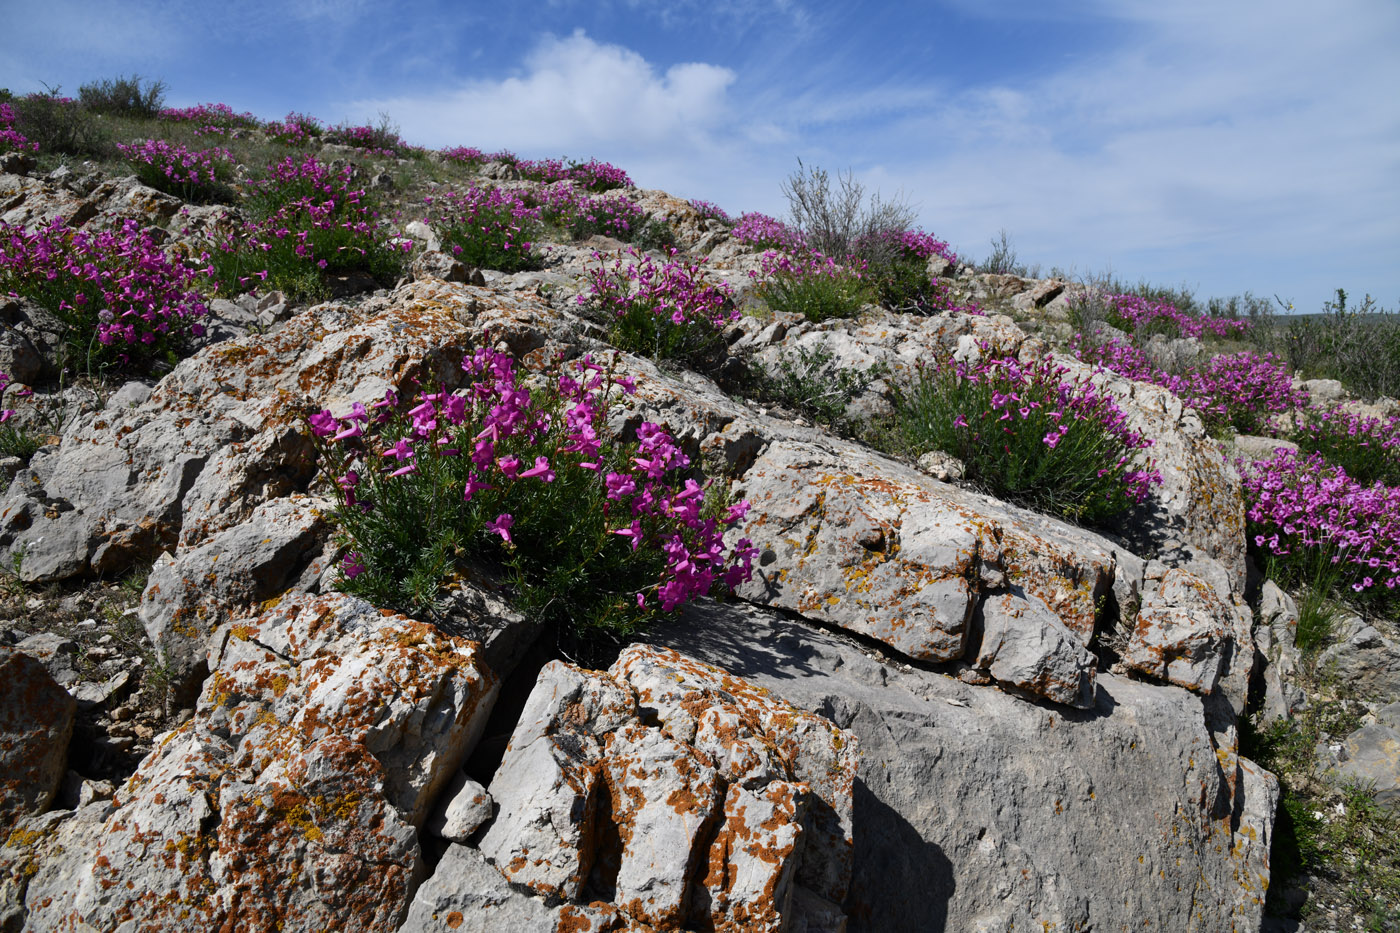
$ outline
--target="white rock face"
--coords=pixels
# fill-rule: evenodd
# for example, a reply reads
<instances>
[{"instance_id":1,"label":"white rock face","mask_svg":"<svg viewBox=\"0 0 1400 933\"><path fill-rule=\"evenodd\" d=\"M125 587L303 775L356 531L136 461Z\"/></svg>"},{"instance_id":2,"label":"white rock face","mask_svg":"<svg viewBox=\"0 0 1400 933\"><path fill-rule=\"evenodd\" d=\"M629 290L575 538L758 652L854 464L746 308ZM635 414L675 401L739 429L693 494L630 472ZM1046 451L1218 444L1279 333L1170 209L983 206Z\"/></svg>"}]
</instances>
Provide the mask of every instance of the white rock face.
<instances>
[{"instance_id":1,"label":"white rock face","mask_svg":"<svg viewBox=\"0 0 1400 933\"><path fill-rule=\"evenodd\" d=\"M822 718L795 709L714 668L669 651L638 645L627 648L608 673L582 671L556 660L543 668L490 789L500 811L482 838L481 851L508 880L567 903L574 912L603 906L637 928L744 930L840 930L851 871L852 791L856 765L855 741ZM575 912L568 921L583 923L586 917Z\"/></svg>"},{"instance_id":2,"label":"white rock face","mask_svg":"<svg viewBox=\"0 0 1400 933\"><path fill-rule=\"evenodd\" d=\"M860 740L859 776L854 785L854 872L846 905L851 932L1057 928L1258 930L1269 876L1268 854L1278 789L1274 777L1211 738L1199 698L1183 689L1099 673L1095 707L1086 711L1028 702L992 688L969 686L949 676L877 662L835 635L817 632L757 607L700 603L652 634L653 640L722 667L754 687L831 718Z\"/></svg>"},{"instance_id":3,"label":"white rock face","mask_svg":"<svg viewBox=\"0 0 1400 933\"><path fill-rule=\"evenodd\" d=\"M291 918L299 929L383 930L395 928L425 870L415 829L480 732L495 696L495 681L475 663L475 645L346 596L294 600L228 631L192 719L165 737L118 792L109 813L91 833L92 848L62 853L42 864L26 891L29 930L113 929L129 917L143 930L276 929Z\"/></svg>"}]
</instances>

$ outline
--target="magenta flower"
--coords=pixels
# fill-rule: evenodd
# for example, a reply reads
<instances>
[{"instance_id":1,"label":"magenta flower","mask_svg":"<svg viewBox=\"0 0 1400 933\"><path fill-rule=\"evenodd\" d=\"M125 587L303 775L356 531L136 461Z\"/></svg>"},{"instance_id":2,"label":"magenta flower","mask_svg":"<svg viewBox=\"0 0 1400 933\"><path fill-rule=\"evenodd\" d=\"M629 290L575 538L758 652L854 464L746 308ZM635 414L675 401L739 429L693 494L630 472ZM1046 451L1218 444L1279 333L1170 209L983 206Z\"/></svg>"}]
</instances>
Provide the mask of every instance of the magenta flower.
<instances>
[{"instance_id":1,"label":"magenta flower","mask_svg":"<svg viewBox=\"0 0 1400 933\"><path fill-rule=\"evenodd\" d=\"M495 534L499 534L506 543L513 543L510 530L514 522L513 516L507 513L502 513L492 522L487 523L486 530Z\"/></svg>"}]
</instances>

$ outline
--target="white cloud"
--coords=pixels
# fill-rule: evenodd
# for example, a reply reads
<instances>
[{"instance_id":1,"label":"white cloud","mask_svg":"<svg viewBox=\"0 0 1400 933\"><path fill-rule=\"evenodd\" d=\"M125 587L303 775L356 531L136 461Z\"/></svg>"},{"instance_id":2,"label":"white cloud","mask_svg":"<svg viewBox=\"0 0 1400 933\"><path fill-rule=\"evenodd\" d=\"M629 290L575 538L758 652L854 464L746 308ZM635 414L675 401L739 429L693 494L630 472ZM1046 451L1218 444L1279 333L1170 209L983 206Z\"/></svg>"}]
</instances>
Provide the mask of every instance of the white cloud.
<instances>
[{"instance_id":1,"label":"white cloud","mask_svg":"<svg viewBox=\"0 0 1400 933\"><path fill-rule=\"evenodd\" d=\"M386 110L400 123L406 136L431 145L467 144L582 154L703 145L729 115L728 89L737 76L729 69L705 63L679 63L660 73L636 52L614 45L600 44L578 30L567 38L547 37L526 57L520 74L499 80L475 81L439 94L355 102L354 109L367 111Z\"/></svg>"}]
</instances>

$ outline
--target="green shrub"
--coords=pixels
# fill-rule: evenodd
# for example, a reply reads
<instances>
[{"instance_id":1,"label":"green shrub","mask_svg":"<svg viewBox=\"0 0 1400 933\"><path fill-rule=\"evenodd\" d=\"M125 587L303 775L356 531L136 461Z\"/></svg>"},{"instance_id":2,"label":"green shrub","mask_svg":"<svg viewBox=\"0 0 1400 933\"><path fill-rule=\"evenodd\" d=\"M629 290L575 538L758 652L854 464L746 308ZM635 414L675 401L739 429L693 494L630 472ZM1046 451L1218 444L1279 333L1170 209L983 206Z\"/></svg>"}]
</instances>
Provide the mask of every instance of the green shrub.
<instances>
[{"instance_id":1,"label":"green shrub","mask_svg":"<svg viewBox=\"0 0 1400 933\"><path fill-rule=\"evenodd\" d=\"M853 317L876 298L874 290L864 276L864 264L842 265L818 253L796 256L769 251L761 259L761 272L751 272L750 276L758 281L755 291L759 297L775 311L800 314L814 322L835 318Z\"/></svg>"},{"instance_id":2,"label":"green shrub","mask_svg":"<svg viewBox=\"0 0 1400 933\"><path fill-rule=\"evenodd\" d=\"M1400 395L1400 311L1382 309L1368 294L1359 306L1348 307L1348 294L1338 288L1335 300L1324 304L1324 314L1289 321L1284 337L1284 350L1291 366L1311 378L1333 378L1342 382L1355 394L1370 398Z\"/></svg>"},{"instance_id":3,"label":"green shrub","mask_svg":"<svg viewBox=\"0 0 1400 933\"><path fill-rule=\"evenodd\" d=\"M721 537L745 512L744 505L724 511L701 483L687 476L688 458L660 426L643 423L633 444L613 435L607 424L608 395L616 386L627 392L632 386L586 358L544 385L524 385L509 357L483 348L462 362L474 382L463 392L425 392L410 411L398 414L392 396L376 406L382 414L374 419L361 404L341 420L324 411L309 419L325 472L340 497L334 516L348 548L342 587L385 607L433 619L442 583L467 564L494 569L508 581L520 611L581 634L628 635L697 596L726 590L747 577L753 549L744 541L727 553Z\"/></svg>"},{"instance_id":4,"label":"green shrub","mask_svg":"<svg viewBox=\"0 0 1400 933\"><path fill-rule=\"evenodd\" d=\"M438 231L443 249L469 266L511 273L541 268L541 257L531 249L541 232L540 209L528 206L517 192L499 188L481 188L471 186L461 193L448 191L434 198L430 220Z\"/></svg>"},{"instance_id":5,"label":"green shrub","mask_svg":"<svg viewBox=\"0 0 1400 933\"><path fill-rule=\"evenodd\" d=\"M912 384L897 391L895 428L912 456L938 449L962 460L969 478L997 497L1079 521L1102 522L1146 498L1151 485L1162 482L1150 461L1140 468L1133 461L1152 442L1128 427L1124 413L1085 378L1069 379L1063 368L1053 366L1046 357L1025 365L1014 359L989 357L973 366L946 361L920 369Z\"/></svg>"},{"instance_id":6,"label":"green shrub","mask_svg":"<svg viewBox=\"0 0 1400 933\"><path fill-rule=\"evenodd\" d=\"M887 368L882 365L861 369L837 366L830 350L820 346L811 350L799 347L795 354L784 354L774 367L754 366L752 394L757 400L786 406L823 425L843 434L853 433L854 426L847 417L847 410L852 399L864 392L876 381L887 374Z\"/></svg>"},{"instance_id":7,"label":"green shrub","mask_svg":"<svg viewBox=\"0 0 1400 933\"><path fill-rule=\"evenodd\" d=\"M358 272L366 273L378 284L390 286L403 271L405 248L390 242L389 232L378 224L376 205L365 189L353 187L353 166L334 171L310 154L301 158L289 157L271 166L246 203L253 219L216 240L209 254L209 272L220 294L230 295L261 287L283 290L293 300L318 300L328 295L326 276Z\"/></svg>"},{"instance_id":8,"label":"green shrub","mask_svg":"<svg viewBox=\"0 0 1400 933\"><path fill-rule=\"evenodd\" d=\"M686 263L676 258L676 250L669 250L668 259L662 264L633 246L607 264L596 250L592 256L599 264L590 270L590 291L578 297L579 305L595 309L608 323L610 341L618 348L657 359L679 360L703 367L709 365L722 347L722 334L727 325L738 318L728 286L707 284L700 275L700 263Z\"/></svg>"},{"instance_id":9,"label":"green shrub","mask_svg":"<svg viewBox=\"0 0 1400 933\"><path fill-rule=\"evenodd\" d=\"M154 119L162 109L166 84L158 80L148 82L139 75L105 79L80 86L78 101L84 109L97 114L140 119Z\"/></svg>"},{"instance_id":10,"label":"green shrub","mask_svg":"<svg viewBox=\"0 0 1400 933\"><path fill-rule=\"evenodd\" d=\"M16 100L12 105L16 114L15 129L21 133L43 153L102 158L112 156L113 148L109 133L96 116L80 106L72 99L59 96L59 88L54 88L43 94L30 94Z\"/></svg>"}]
</instances>

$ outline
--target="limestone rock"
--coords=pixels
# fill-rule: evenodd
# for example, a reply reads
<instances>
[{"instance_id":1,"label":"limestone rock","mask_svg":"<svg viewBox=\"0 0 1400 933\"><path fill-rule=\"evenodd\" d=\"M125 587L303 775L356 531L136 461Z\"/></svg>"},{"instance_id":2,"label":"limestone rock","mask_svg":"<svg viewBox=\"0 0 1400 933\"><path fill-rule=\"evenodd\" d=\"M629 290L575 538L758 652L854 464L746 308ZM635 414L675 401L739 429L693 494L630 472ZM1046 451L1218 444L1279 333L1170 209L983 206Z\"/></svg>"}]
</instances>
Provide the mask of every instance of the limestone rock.
<instances>
[{"instance_id":1,"label":"limestone rock","mask_svg":"<svg viewBox=\"0 0 1400 933\"><path fill-rule=\"evenodd\" d=\"M1375 698L1386 702L1400 699L1400 637L1381 620L1369 625L1359 617L1349 616L1334 624L1332 643L1321 652L1316 661L1318 670L1329 671L1358 695Z\"/></svg>"},{"instance_id":2,"label":"limestone rock","mask_svg":"<svg viewBox=\"0 0 1400 933\"><path fill-rule=\"evenodd\" d=\"M322 513L333 505L327 500L299 497L273 500L258 507L247 522L212 536L201 546L184 551L178 559L159 561L150 573L138 612L148 636L172 674L177 694L203 673L210 637L220 626L261 602L282 594L301 574L308 561L318 554L329 530Z\"/></svg>"},{"instance_id":3,"label":"limestone rock","mask_svg":"<svg viewBox=\"0 0 1400 933\"><path fill-rule=\"evenodd\" d=\"M791 708L717 669L663 649L636 644L624 650L608 673L583 671L556 660L543 668L490 788L499 812L481 839L481 851L509 881L539 894L569 902L560 921L584 923L584 904L614 911L625 929L802 929L800 900L813 918L839 916L851 873L852 796L856 757L853 739L820 717ZM835 921L811 930L841 928ZM799 885L811 896L796 898Z\"/></svg>"},{"instance_id":4,"label":"limestone rock","mask_svg":"<svg viewBox=\"0 0 1400 933\"><path fill-rule=\"evenodd\" d=\"M684 922L691 882L705 850L701 843L723 807L723 785L714 769L690 747L657 730L632 722L615 731L601 768L608 789L599 816L610 824L622 844L615 866L604 858L597 867L612 878L613 890L611 900L637 921L666 929ZM713 905L722 916L728 904Z\"/></svg>"},{"instance_id":5,"label":"limestone rock","mask_svg":"<svg viewBox=\"0 0 1400 933\"><path fill-rule=\"evenodd\" d=\"M548 933L555 930L559 909L546 907L541 899L518 892L477 850L455 844L450 846L431 877L418 890L399 933L501 933L512 931Z\"/></svg>"},{"instance_id":6,"label":"limestone rock","mask_svg":"<svg viewBox=\"0 0 1400 933\"><path fill-rule=\"evenodd\" d=\"M609 671L636 692L643 717L655 716L664 731L679 741L691 744L719 766L724 779L756 790L763 786L756 777L762 775L805 784L812 794L804 822L806 841L798 877L804 887L828 900L842 903L850 884L854 823L852 790L859 756L853 737L819 715L804 712L723 671L673 651L638 645L625 649Z\"/></svg>"},{"instance_id":7,"label":"limestone rock","mask_svg":"<svg viewBox=\"0 0 1400 933\"><path fill-rule=\"evenodd\" d=\"M1186 571L1153 563L1148 566L1142 604L1122 661L1128 668L1178 685L1201 694L1210 694L1215 690L1233 655L1234 641L1219 599L1203 581Z\"/></svg>"},{"instance_id":8,"label":"limestone rock","mask_svg":"<svg viewBox=\"0 0 1400 933\"><path fill-rule=\"evenodd\" d=\"M1261 918L1277 789L1273 778L1242 758L1227 776L1203 720L1201 701L1185 691L1100 673L1095 708L1087 712L1024 703L995 689L965 685L950 677L875 661L836 635L813 630L759 607L699 602L651 633L650 639L722 667L734 676L854 731L862 746L855 792L854 874L847 904L851 933L912 933L925 930L1086 929L1257 929Z\"/></svg>"},{"instance_id":9,"label":"limestone rock","mask_svg":"<svg viewBox=\"0 0 1400 933\"><path fill-rule=\"evenodd\" d=\"M1400 730L1377 722L1367 725L1349 735L1343 743L1338 771L1343 778L1351 779L1374 788L1378 803L1400 810Z\"/></svg>"},{"instance_id":10,"label":"limestone rock","mask_svg":"<svg viewBox=\"0 0 1400 933\"><path fill-rule=\"evenodd\" d=\"M40 814L50 805L64 774L77 703L53 678L41 662L22 652L0 647L0 825L12 826L22 814Z\"/></svg>"},{"instance_id":11,"label":"limestone rock","mask_svg":"<svg viewBox=\"0 0 1400 933\"><path fill-rule=\"evenodd\" d=\"M778 781L769 784L758 794L740 785L732 785L724 802L723 823L709 853L708 868L703 880L703 895L697 898L696 912L702 915L712 912L731 918L737 929L759 933L779 933L791 918L795 871L800 858L803 839L801 815L808 798L806 785Z\"/></svg>"},{"instance_id":12,"label":"limestone rock","mask_svg":"<svg viewBox=\"0 0 1400 933\"><path fill-rule=\"evenodd\" d=\"M556 660L543 667L488 791L498 806L498 815L481 840L481 852L515 883L525 885L542 894L577 899L591 867L593 841L591 831L598 794L598 767L606 735L635 719L635 701L631 694L608 678L588 673Z\"/></svg>"},{"instance_id":13,"label":"limestone rock","mask_svg":"<svg viewBox=\"0 0 1400 933\"><path fill-rule=\"evenodd\" d=\"M494 698L495 682L475 661L475 644L443 635L430 626L374 609L360 600L339 596L294 599L228 632L192 719L164 738L117 794L112 809L91 836L94 845L42 862L25 895L29 928L46 930L111 929L128 917L143 931L232 928L271 932L292 916L305 928L376 930L396 928L424 871L415 827L421 825L434 798L475 742Z\"/></svg>"},{"instance_id":14,"label":"limestone rock","mask_svg":"<svg viewBox=\"0 0 1400 933\"><path fill-rule=\"evenodd\" d=\"M1013 684L1065 702L1088 703L1095 661L1085 649L1093 635L1101 597L1112 592L1121 608L1134 602L1142 566L1134 556L1090 532L944 484L853 445L840 449L783 440L770 443L735 491L753 504L741 533L760 549L753 579L737 590L743 598L786 609L878 639L914 659L946 662L968 656L974 611L985 596L1000 595L992 614L997 650L1006 652L996 669L1005 672ZM1000 624L1003 615L1014 610L1023 624L1053 626L1023 633ZM985 667L993 666L990 642Z\"/></svg>"},{"instance_id":15,"label":"limestone rock","mask_svg":"<svg viewBox=\"0 0 1400 933\"><path fill-rule=\"evenodd\" d=\"M453 778L442 794L443 801L429 818L426 828L435 835L453 842L465 843L473 833L491 817L493 810L493 801L485 787L459 772Z\"/></svg>"}]
</instances>

